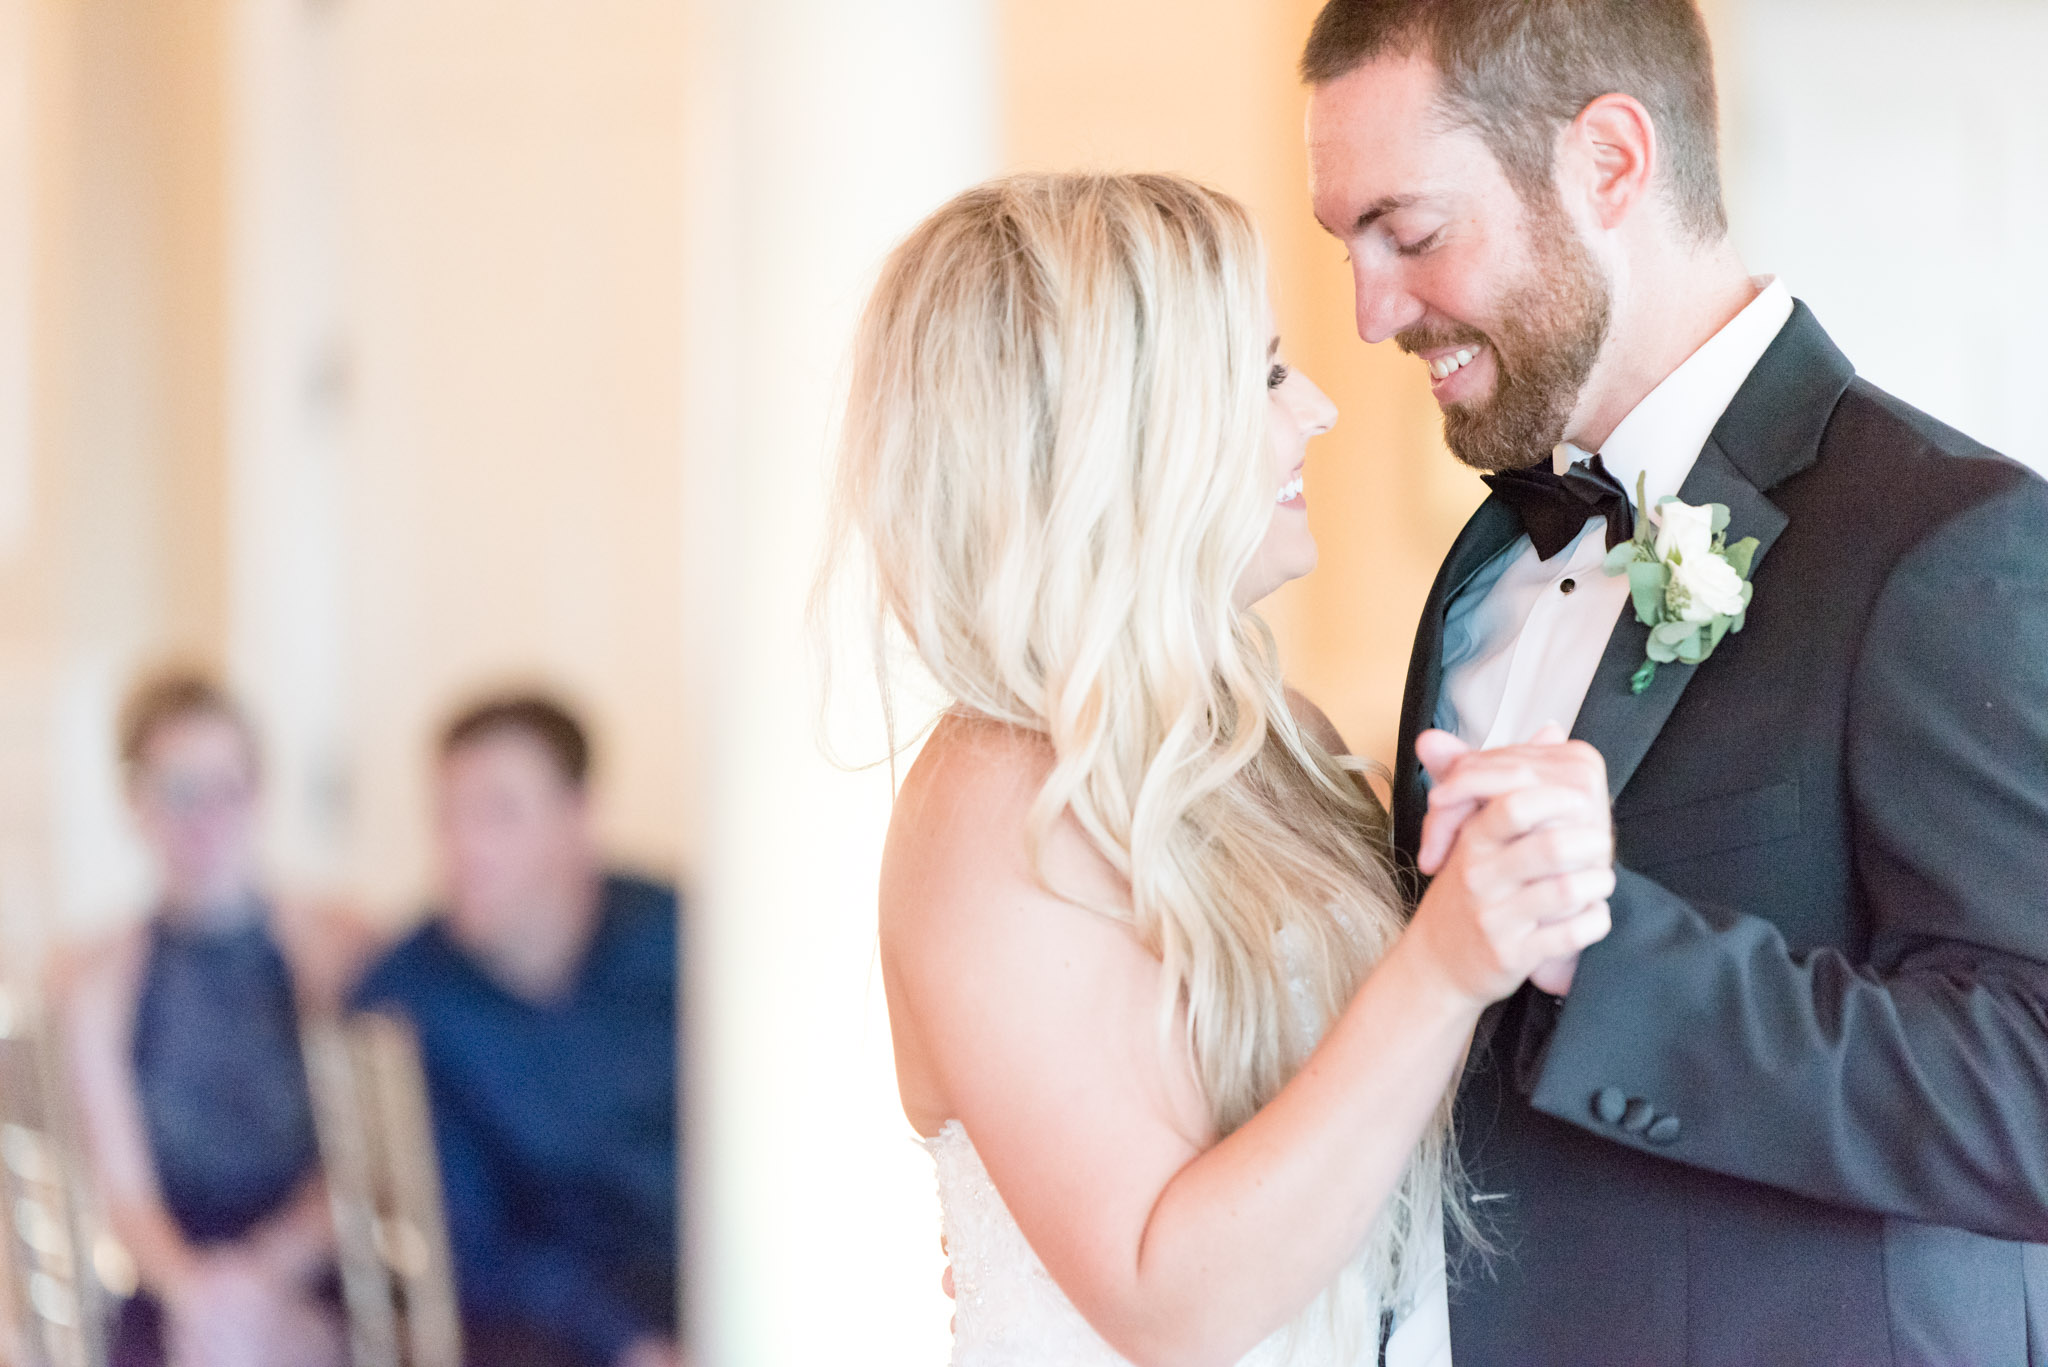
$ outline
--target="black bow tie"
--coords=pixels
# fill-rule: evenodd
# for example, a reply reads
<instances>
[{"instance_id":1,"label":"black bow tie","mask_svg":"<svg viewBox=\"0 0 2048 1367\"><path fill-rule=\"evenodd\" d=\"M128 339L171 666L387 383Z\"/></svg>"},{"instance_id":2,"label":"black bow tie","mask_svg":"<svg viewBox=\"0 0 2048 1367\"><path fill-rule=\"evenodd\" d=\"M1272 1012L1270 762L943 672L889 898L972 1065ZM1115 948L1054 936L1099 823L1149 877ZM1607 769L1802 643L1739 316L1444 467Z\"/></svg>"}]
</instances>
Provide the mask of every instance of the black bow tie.
<instances>
[{"instance_id":1,"label":"black bow tie","mask_svg":"<svg viewBox=\"0 0 2048 1367\"><path fill-rule=\"evenodd\" d=\"M1571 544L1589 519L1596 516L1606 519L1606 547L1612 549L1634 536L1634 515L1627 492L1596 454L1587 461L1575 463L1562 475L1555 474L1550 461L1524 470L1485 475L1482 480L1517 512L1541 559L1547 561Z\"/></svg>"}]
</instances>

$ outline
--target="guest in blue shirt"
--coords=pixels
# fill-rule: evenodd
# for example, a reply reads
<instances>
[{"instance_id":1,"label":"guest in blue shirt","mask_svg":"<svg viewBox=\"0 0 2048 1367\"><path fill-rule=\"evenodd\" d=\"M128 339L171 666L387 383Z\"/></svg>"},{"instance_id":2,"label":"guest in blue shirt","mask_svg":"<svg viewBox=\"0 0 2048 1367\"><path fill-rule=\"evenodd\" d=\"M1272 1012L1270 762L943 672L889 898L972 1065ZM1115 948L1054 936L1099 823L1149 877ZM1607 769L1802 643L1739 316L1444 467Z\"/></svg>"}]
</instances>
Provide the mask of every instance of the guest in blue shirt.
<instances>
[{"instance_id":1,"label":"guest in blue shirt","mask_svg":"<svg viewBox=\"0 0 2048 1367\"><path fill-rule=\"evenodd\" d=\"M437 798L447 906L371 971L356 993L357 1006L404 1014L420 1032L469 1358L476 1367L673 1367L681 1361L677 1340L676 1056L678 899L669 887L603 871L592 832L588 796L589 749L583 730L565 708L542 696L513 696L475 706L449 725L441 744Z\"/></svg>"}]
</instances>

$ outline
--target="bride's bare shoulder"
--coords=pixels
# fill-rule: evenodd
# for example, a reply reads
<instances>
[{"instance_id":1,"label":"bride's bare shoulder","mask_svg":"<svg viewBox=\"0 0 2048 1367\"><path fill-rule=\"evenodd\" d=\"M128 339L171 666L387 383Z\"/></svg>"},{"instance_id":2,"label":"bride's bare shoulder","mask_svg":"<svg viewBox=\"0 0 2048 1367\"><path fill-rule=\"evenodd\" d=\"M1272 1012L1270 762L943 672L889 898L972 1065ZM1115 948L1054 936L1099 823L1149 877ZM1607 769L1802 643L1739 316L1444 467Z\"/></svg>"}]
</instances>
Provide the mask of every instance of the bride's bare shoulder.
<instances>
[{"instance_id":1,"label":"bride's bare shoulder","mask_svg":"<svg viewBox=\"0 0 2048 1367\"><path fill-rule=\"evenodd\" d=\"M985 834L999 816L1026 812L1054 766L1052 745L1041 734L974 714L951 710L939 720L904 779L891 821L891 839L955 839Z\"/></svg>"},{"instance_id":2,"label":"bride's bare shoulder","mask_svg":"<svg viewBox=\"0 0 2048 1367\"><path fill-rule=\"evenodd\" d=\"M1053 765L1054 755L1050 740L1040 732L956 707L945 712L935 724L914 768L949 772L962 765L978 770L1014 771L1039 780Z\"/></svg>"},{"instance_id":3,"label":"bride's bare shoulder","mask_svg":"<svg viewBox=\"0 0 2048 1367\"><path fill-rule=\"evenodd\" d=\"M1329 718L1316 704L1290 685L1286 690L1286 699L1297 725L1310 735L1332 755L1341 756L1351 753L1345 741Z\"/></svg>"},{"instance_id":4,"label":"bride's bare shoulder","mask_svg":"<svg viewBox=\"0 0 2048 1367\"><path fill-rule=\"evenodd\" d=\"M1029 815L1056 761L1050 742L1041 734L979 716L950 712L936 727L903 781L892 815L882 870L882 913L886 938L892 922L956 910L964 904L982 910L1012 904L1014 899L990 895L1007 888L1030 897L1042 892L1041 871L1090 897L1116 889L1105 862L1069 816L1055 822L1048 835L1042 863L1033 861Z\"/></svg>"}]
</instances>

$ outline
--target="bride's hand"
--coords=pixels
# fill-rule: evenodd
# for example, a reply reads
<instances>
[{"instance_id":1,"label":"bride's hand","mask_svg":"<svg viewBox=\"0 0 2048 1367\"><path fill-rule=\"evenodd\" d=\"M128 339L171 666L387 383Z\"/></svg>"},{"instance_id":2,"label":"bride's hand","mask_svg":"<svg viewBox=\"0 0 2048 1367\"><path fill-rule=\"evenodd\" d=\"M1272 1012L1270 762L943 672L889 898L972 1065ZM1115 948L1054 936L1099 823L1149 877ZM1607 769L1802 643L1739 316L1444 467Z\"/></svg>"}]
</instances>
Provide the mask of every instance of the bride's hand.
<instances>
[{"instance_id":1,"label":"bride's hand","mask_svg":"<svg viewBox=\"0 0 2048 1367\"><path fill-rule=\"evenodd\" d=\"M1608 899L1615 887L1612 828L1605 800L1596 801L1577 785L1540 782L1532 771L1519 786L1490 797L1467 819L1419 907L1409 935L1454 989L1480 1003L1503 999L1546 964L1571 960L1610 930Z\"/></svg>"},{"instance_id":2,"label":"bride's hand","mask_svg":"<svg viewBox=\"0 0 2048 1367\"><path fill-rule=\"evenodd\" d=\"M1431 730L1418 739L1417 752L1433 781L1416 862L1423 873L1436 874L1444 862L1460 829L1488 798L1516 787L1552 782L1580 789L1595 803L1608 806L1608 778L1603 757L1589 744L1568 741L1562 726L1547 724L1526 745L1481 752L1445 733ZM1540 964L1530 975L1530 983L1555 997L1569 994L1579 961L1576 953Z\"/></svg>"}]
</instances>

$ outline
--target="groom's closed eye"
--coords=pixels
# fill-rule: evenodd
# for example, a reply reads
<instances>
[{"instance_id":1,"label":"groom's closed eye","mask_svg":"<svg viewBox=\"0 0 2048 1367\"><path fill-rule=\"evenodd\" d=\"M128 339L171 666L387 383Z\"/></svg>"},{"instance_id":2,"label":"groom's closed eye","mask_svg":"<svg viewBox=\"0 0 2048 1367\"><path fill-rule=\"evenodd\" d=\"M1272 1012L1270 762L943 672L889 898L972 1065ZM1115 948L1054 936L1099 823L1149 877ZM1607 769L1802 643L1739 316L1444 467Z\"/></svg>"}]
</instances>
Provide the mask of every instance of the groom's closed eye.
<instances>
[{"instance_id":1,"label":"groom's closed eye","mask_svg":"<svg viewBox=\"0 0 2048 1367\"><path fill-rule=\"evenodd\" d=\"M1397 242L1395 248L1398 255L1405 257L1415 257L1425 254L1440 244L1444 238L1445 230L1441 228L1419 240L1411 243Z\"/></svg>"}]
</instances>

